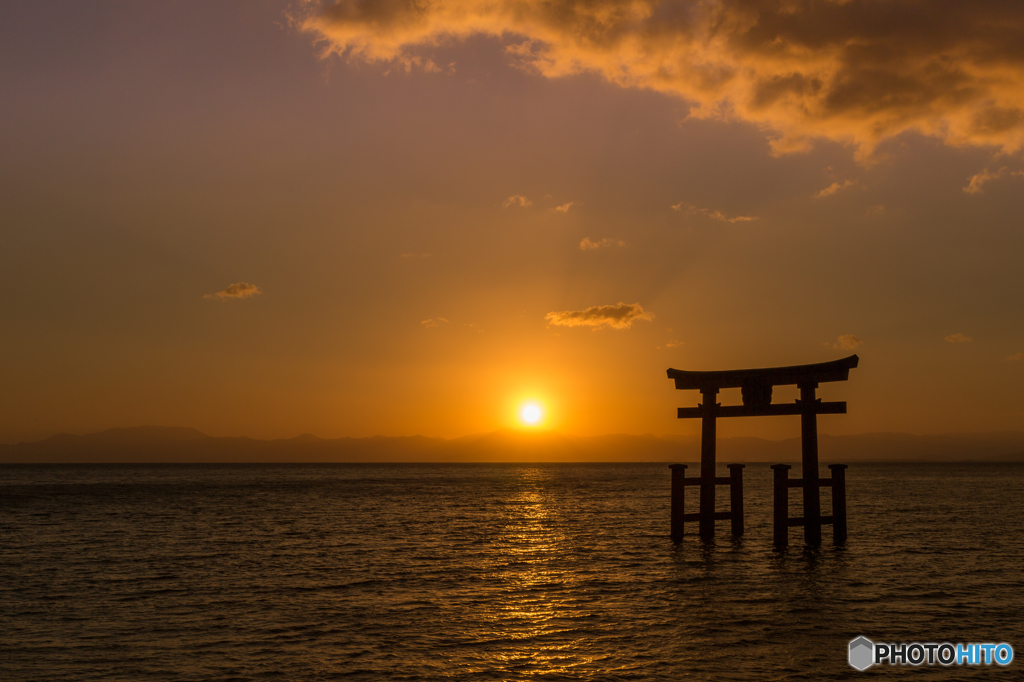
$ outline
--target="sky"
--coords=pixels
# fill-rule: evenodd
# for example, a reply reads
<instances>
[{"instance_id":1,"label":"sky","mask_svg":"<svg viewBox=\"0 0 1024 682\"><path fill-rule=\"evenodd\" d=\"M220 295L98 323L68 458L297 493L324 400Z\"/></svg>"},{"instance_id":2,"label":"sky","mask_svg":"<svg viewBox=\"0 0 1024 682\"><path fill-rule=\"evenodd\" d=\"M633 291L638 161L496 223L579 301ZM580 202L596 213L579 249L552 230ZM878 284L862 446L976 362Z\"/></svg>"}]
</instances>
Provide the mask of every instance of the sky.
<instances>
[{"instance_id":1,"label":"sky","mask_svg":"<svg viewBox=\"0 0 1024 682\"><path fill-rule=\"evenodd\" d=\"M700 423L675 419L675 407L697 405L697 393L675 391L664 370L768 367L861 357L846 383L822 384L820 397L849 402L849 414L819 418L821 433L950 433L1022 430L1024 398L1024 3L908 0L577 0L347 0L336 2L36 2L0 4L0 407L0 443L152 423L255 438L425 435L451 437L521 426L521 407L531 401L542 409L541 427L572 434L696 434ZM719 436L798 436L795 417L721 420ZM796 398L795 388L776 388L776 402ZM722 404L739 403L739 389L721 393Z\"/></svg>"}]
</instances>

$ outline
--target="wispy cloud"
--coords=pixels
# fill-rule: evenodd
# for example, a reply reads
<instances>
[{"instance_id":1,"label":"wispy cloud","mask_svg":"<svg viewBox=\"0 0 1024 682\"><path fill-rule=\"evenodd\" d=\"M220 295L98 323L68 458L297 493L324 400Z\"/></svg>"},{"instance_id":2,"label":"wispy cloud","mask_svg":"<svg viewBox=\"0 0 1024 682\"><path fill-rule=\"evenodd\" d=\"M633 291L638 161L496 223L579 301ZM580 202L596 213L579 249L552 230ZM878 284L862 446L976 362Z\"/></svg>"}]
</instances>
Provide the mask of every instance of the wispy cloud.
<instances>
[{"instance_id":1,"label":"wispy cloud","mask_svg":"<svg viewBox=\"0 0 1024 682\"><path fill-rule=\"evenodd\" d=\"M732 223L754 221L760 219L756 216L729 216L717 210L702 208L683 202L671 206L671 209L691 215L697 215L706 217L715 220Z\"/></svg>"},{"instance_id":2,"label":"wispy cloud","mask_svg":"<svg viewBox=\"0 0 1024 682\"><path fill-rule=\"evenodd\" d=\"M597 241L591 241L588 237L584 237L579 244L579 248L582 250L592 250L610 247L624 247L627 245L625 241L611 238L603 238Z\"/></svg>"},{"instance_id":3,"label":"wispy cloud","mask_svg":"<svg viewBox=\"0 0 1024 682\"><path fill-rule=\"evenodd\" d=\"M955 146L991 147L1009 153L1024 149L1024 63L1019 27L1024 25L1024 2L961 2L805 0L721 0L681 3L676 0L602 0L591 2L553 2L543 0L309 0L296 4L292 19L329 53L350 60L393 63L403 67L437 69L430 55L449 43L482 34L503 41L510 61L549 78L593 72L620 86L649 89L680 97L690 108L690 117L750 121L765 131L775 154L807 151L818 138L854 146L860 159L868 159L880 142L912 130Z\"/></svg>"},{"instance_id":4,"label":"wispy cloud","mask_svg":"<svg viewBox=\"0 0 1024 682\"><path fill-rule=\"evenodd\" d=\"M555 211L564 213L568 213L570 209L574 204L575 202L571 201L565 204L555 207Z\"/></svg>"},{"instance_id":5,"label":"wispy cloud","mask_svg":"<svg viewBox=\"0 0 1024 682\"><path fill-rule=\"evenodd\" d=\"M421 325L427 328L433 328L438 326L443 323L447 324L449 322L446 318L438 317L437 318L433 318L421 321Z\"/></svg>"},{"instance_id":6,"label":"wispy cloud","mask_svg":"<svg viewBox=\"0 0 1024 682\"><path fill-rule=\"evenodd\" d=\"M814 196L820 198L829 196L849 187L855 186L856 182L852 180L847 180L842 183L838 182L834 182L829 186L816 193Z\"/></svg>"},{"instance_id":7,"label":"wispy cloud","mask_svg":"<svg viewBox=\"0 0 1024 682\"><path fill-rule=\"evenodd\" d=\"M225 300L244 299L262 293L262 292L256 285L244 282L240 282L231 284L224 290L211 294L204 295L204 298L209 299Z\"/></svg>"},{"instance_id":8,"label":"wispy cloud","mask_svg":"<svg viewBox=\"0 0 1024 682\"><path fill-rule=\"evenodd\" d=\"M1012 362L1017 362L1024 361L1024 352L1017 352L1007 358L1007 361Z\"/></svg>"},{"instance_id":9,"label":"wispy cloud","mask_svg":"<svg viewBox=\"0 0 1024 682\"><path fill-rule=\"evenodd\" d=\"M864 344L863 342L855 336L851 334L846 334L844 335L840 335L834 342L826 342L824 345L836 350L853 350Z\"/></svg>"},{"instance_id":10,"label":"wispy cloud","mask_svg":"<svg viewBox=\"0 0 1024 682\"><path fill-rule=\"evenodd\" d=\"M986 169L972 176L969 180L969 184L963 187L964 192L970 194L977 194L982 192L984 185L993 180L1006 176L1011 176L1024 177L1024 171L1012 171L1005 166L994 172Z\"/></svg>"},{"instance_id":11,"label":"wispy cloud","mask_svg":"<svg viewBox=\"0 0 1024 682\"><path fill-rule=\"evenodd\" d=\"M958 332L945 337L944 338L946 342L957 344L962 343L969 342L973 340L972 338L962 333Z\"/></svg>"},{"instance_id":12,"label":"wispy cloud","mask_svg":"<svg viewBox=\"0 0 1024 682\"><path fill-rule=\"evenodd\" d=\"M616 329L628 329L636 320L653 320L654 314L644 310L639 303L627 304L621 302L615 305L593 306L581 311L570 311L550 312L545 317L546 321L552 325L573 327L578 326L587 326L597 328L606 326Z\"/></svg>"},{"instance_id":13,"label":"wispy cloud","mask_svg":"<svg viewBox=\"0 0 1024 682\"><path fill-rule=\"evenodd\" d=\"M522 207L528 207L532 205L532 201L525 196L516 194L509 197L503 202L503 207L507 208L515 206Z\"/></svg>"}]
</instances>

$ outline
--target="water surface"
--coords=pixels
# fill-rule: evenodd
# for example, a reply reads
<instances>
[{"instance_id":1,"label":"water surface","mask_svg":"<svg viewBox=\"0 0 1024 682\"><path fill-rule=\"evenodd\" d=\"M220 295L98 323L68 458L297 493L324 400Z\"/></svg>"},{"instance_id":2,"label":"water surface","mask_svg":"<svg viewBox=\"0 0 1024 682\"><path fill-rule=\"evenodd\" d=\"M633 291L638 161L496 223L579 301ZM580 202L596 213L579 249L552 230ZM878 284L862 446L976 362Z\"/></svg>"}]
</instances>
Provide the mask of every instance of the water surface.
<instances>
[{"instance_id":1,"label":"water surface","mask_svg":"<svg viewBox=\"0 0 1024 682\"><path fill-rule=\"evenodd\" d=\"M735 542L721 520L715 545L703 547L693 534L675 547L668 536L669 469L664 464L456 465L0 466L0 677L6 680L438 679L509 680L851 679L861 676L846 664L846 642L861 634L877 641L1008 642L1024 654L1024 536L1024 465L854 465L847 471L850 538L844 547L832 546L829 526L821 550L804 548L799 529L792 529L792 546L782 553L771 548L771 471L762 463L745 469L747 534ZM1019 675L1019 659L1010 668L883 668L885 675L936 678ZM792 515L801 513L795 488Z\"/></svg>"}]
</instances>

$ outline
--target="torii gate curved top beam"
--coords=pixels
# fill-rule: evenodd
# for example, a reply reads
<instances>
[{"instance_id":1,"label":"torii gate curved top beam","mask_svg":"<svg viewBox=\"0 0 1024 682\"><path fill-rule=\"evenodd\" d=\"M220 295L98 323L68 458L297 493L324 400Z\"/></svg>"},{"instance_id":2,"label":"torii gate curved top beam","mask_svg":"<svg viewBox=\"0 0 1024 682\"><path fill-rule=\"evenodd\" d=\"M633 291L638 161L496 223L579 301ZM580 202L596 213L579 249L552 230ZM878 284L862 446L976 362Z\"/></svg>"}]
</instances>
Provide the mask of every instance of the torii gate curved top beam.
<instances>
[{"instance_id":1,"label":"torii gate curved top beam","mask_svg":"<svg viewBox=\"0 0 1024 682\"><path fill-rule=\"evenodd\" d=\"M764 385L789 385L815 382L848 381L849 370L858 366L859 359L856 354L845 358L829 362L773 368L717 371L692 371L673 369L667 369L668 378L675 380L675 388L681 390L715 388L719 389L741 387L753 384Z\"/></svg>"}]
</instances>

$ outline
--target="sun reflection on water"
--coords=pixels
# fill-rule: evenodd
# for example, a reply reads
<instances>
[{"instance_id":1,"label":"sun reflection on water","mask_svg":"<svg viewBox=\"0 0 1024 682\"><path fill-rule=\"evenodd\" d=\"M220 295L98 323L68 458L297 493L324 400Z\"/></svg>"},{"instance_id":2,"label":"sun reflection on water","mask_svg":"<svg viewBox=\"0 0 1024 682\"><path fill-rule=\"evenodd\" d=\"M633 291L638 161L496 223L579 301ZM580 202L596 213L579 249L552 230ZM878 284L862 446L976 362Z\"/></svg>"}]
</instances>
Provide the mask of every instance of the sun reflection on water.
<instances>
[{"instance_id":1,"label":"sun reflection on water","mask_svg":"<svg viewBox=\"0 0 1024 682\"><path fill-rule=\"evenodd\" d=\"M568 597L577 580L567 563L572 558L561 517L548 502L549 493L543 491L548 472L538 469L521 471L517 488L505 500L501 514L501 530L491 578L505 587L490 616L487 629L493 638L505 645L493 651L488 666L491 670L513 670L522 675L570 674L580 666L592 664L593 657L580 656L577 649L578 637L573 635L581 618L578 606Z\"/></svg>"}]
</instances>

